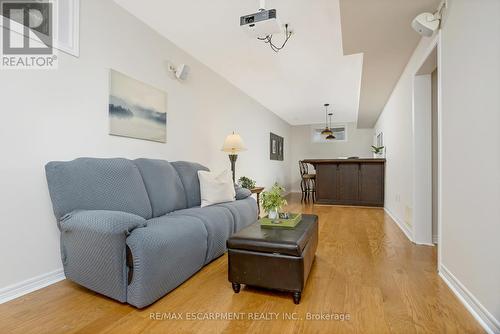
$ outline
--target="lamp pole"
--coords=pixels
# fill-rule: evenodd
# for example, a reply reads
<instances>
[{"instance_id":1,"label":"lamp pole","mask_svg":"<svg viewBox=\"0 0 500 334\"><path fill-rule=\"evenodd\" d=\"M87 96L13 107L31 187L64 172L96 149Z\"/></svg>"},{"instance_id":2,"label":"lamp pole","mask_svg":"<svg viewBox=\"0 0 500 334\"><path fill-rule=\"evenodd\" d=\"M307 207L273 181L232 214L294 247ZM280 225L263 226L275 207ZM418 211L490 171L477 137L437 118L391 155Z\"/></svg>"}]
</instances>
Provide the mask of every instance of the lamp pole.
<instances>
[{"instance_id":1,"label":"lamp pole","mask_svg":"<svg viewBox=\"0 0 500 334\"><path fill-rule=\"evenodd\" d=\"M229 159L231 163L231 167L232 173L233 183L235 183L235 166L238 156L237 154L229 154Z\"/></svg>"}]
</instances>

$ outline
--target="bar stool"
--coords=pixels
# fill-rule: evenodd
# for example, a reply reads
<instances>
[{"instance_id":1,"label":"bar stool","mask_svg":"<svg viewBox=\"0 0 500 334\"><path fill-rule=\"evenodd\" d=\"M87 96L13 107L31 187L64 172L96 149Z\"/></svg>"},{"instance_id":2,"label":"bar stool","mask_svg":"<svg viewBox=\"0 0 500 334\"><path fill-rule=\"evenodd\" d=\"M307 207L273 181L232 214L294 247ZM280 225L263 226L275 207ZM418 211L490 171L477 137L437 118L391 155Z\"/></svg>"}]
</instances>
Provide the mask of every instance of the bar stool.
<instances>
[{"instance_id":1,"label":"bar stool","mask_svg":"<svg viewBox=\"0 0 500 334\"><path fill-rule=\"evenodd\" d=\"M308 164L302 161L299 161L299 168L301 176L301 188L302 196L301 201L308 201L311 196L314 203L316 199L316 174L308 172Z\"/></svg>"}]
</instances>

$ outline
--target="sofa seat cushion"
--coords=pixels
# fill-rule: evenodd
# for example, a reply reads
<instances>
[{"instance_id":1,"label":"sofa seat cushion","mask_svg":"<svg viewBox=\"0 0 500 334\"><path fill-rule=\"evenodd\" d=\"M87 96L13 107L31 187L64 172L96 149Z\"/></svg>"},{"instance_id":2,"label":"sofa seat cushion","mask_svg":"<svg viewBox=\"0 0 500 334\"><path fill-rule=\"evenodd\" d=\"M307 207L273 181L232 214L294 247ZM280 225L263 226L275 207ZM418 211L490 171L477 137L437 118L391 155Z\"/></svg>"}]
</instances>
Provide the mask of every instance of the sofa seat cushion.
<instances>
[{"instance_id":1,"label":"sofa seat cushion","mask_svg":"<svg viewBox=\"0 0 500 334\"><path fill-rule=\"evenodd\" d=\"M203 224L196 217L180 216L172 217L164 216L148 220L145 227L134 230L128 237L126 242L131 252L133 263L133 271L132 278L127 291L127 302L139 308L149 305L178 286L204 266L207 247L207 233Z\"/></svg>"},{"instance_id":2,"label":"sofa seat cushion","mask_svg":"<svg viewBox=\"0 0 500 334\"><path fill-rule=\"evenodd\" d=\"M257 203L255 199L251 197L247 197L247 198L228 203L222 203L215 206L216 207L222 207L226 208L230 211L233 216L234 222L234 228L233 232L237 232L250 225L257 221L258 217L258 210Z\"/></svg>"},{"instance_id":3,"label":"sofa seat cushion","mask_svg":"<svg viewBox=\"0 0 500 334\"><path fill-rule=\"evenodd\" d=\"M211 206L210 207L200 208L192 208L173 212L168 216L173 217L186 216L193 217L202 222L205 227L208 234L207 251L205 259L205 263L208 263L214 259L224 254L226 250L226 242L227 240L233 232L234 228L234 219L229 209L223 207Z\"/></svg>"}]
</instances>

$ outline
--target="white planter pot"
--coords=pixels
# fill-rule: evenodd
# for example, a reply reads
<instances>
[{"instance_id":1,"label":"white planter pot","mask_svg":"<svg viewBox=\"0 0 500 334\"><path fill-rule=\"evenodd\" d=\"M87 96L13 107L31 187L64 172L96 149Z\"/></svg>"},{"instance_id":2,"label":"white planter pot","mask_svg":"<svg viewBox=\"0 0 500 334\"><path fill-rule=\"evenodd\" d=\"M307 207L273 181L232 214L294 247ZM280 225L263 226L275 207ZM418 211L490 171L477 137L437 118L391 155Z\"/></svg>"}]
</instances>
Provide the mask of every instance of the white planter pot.
<instances>
[{"instance_id":1,"label":"white planter pot","mask_svg":"<svg viewBox=\"0 0 500 334\"><path fill-rule=\"evenodd\" d=\"M278 210L272 210L270 211L269 211L268 215L269 219L275 220L273 219L278 219Z\"/></svg>"}]
</instances>

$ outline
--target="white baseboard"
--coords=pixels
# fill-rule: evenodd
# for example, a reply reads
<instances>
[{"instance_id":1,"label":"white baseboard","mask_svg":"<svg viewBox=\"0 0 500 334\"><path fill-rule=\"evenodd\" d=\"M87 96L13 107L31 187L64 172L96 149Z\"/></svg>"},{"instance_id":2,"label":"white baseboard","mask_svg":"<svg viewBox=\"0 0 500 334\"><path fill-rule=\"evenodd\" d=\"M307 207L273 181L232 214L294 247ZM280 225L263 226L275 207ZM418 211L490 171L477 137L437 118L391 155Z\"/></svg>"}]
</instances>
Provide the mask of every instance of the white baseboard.
<instances>
[{"instance_id":1,"label":"white baseboard","mask_svg":"<svg viewBox=\"0 0 500 334\"><path fill-rule=\"evenodd\" d=\"M397 220L396 216L391 213L390 210L385 207L384 206L384 211L389 215L396 224L403 232L408 239L412 242L414 242L413 238L413 234L411 230L402 222L398 219Z\"/></svg>"},{"instance_id":2,"label":"white baseboard","mask_svg":"<svg viewBox=\"0 0 500 334\"><path fill-rule=\"evenodd\" d=\"M26 280L22 282L11 285L4 288L0 289L0 304L4 303L29 293L45 287L65 279L63 269L60 269Z\"/></svg>"},{"instance_id":3,"label":"white baseboard","mask_svg":"<svg viewBox=\"0 0 500 334\"><path fill-rule=\"evenodd\" d=\"M466 308L489 334L500 334L500 321L494 318L493 316L468 290L442 263L439 268L439 275L463 304Z\"/></svg>"}]
</instances>

